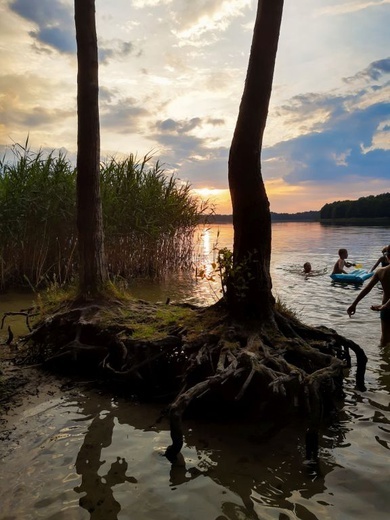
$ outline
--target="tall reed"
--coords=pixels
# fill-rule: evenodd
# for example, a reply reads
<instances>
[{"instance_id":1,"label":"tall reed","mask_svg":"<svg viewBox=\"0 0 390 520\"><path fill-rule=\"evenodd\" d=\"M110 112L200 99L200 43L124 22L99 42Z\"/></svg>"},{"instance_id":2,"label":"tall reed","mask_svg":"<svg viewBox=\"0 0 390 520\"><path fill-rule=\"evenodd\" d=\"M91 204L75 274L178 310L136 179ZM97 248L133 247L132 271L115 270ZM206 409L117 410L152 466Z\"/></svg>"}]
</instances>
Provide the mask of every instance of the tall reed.
<instances>
[{"instance_id":1,"label":"tall reed","mask_svg":"<svg viewBox=\"0 0 390 520\"><path fill-rule=\"evenodd\" d=\"M0 161L0 230L1 286L17 286L27 282L35 286L55 278L60 284L68 279L74 262L75 240L75 171L63 153L54 156L54 152L44 155L42 151L34 153L29 150L26 142L25 146L17 144L12 147L14 161L6 162L4 158Z\"/></svg>"},{"instance_id":2,"label":"tall reed","mask_svg":"<svg viewBox=\"0 0 390 520\"><path fill-rule=\"evenodd\" d=\"M182 183L172 176L167 177L158 160L154 165L148 166L153 156L147 155L140 161L132 154L125 159L118 162L114 157L102 164L101 175L102 198L106 236L106 249L112 273L127 278L137 276L160 276L169 270L174 270L189 266L192 259L192 249L193 233L201 215L208 210L207 206L191 195L191 186L187 183Z\"/></svg>"},{"instance_id":3,"label":"tall reed","mask_svg":"<svg viewBox=\"0 0 390 520\"><path fill-rule=\"evenodd\" d=\"M77 276L76 185L76 170L64 154L34 152L30 150L27 141L24 146L17 144L12 147L13 161L0 160L0 288L13 287L28 284L35 288L51 283L67 283ZM193 235L201 215L208 211L208 206L192 196L190 185L172 176L167 176L158 161L153 164L152 155L146 155L141 161L131 154L121 161L111 157L101 164L101 187L107 259L111 276L120 276L126 279L137 277L159 277L170 271L187 268L192 264Z\"/></svg>"}]
</instances>

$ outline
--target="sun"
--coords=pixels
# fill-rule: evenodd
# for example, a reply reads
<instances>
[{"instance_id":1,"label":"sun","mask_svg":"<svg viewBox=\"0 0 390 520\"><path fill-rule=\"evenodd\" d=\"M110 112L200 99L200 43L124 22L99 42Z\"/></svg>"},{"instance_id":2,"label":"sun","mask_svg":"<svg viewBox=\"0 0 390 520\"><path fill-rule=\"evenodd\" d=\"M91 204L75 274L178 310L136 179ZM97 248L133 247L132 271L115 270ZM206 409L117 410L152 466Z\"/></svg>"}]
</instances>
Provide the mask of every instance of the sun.
<instances>
[{"instance_id":1,"label":"sun","mask_svg":"<svg viewBox=\"0 0 390 520\"><path fill-rule=\"evenodd\" d=\"M214 197L218 196L224 190L204 187L206 188L201 188L195 189L193 190L195 194L203 198L207 198Z\"/></svg>"},{"instance_id":2,"label":"sun","mask_svg":"<svg viewBox=\"0 0 390 520\"><path fill-rule=\"evenodd\" d=\"M228 189L221 189L205 187L203 188L195 188L191 191L195 194L194 195L199 197L203 200L209 203L214 206L216 212L220 213L229 214L231 213L231 208L230 193Z\"/></svg>"}]
</instances>

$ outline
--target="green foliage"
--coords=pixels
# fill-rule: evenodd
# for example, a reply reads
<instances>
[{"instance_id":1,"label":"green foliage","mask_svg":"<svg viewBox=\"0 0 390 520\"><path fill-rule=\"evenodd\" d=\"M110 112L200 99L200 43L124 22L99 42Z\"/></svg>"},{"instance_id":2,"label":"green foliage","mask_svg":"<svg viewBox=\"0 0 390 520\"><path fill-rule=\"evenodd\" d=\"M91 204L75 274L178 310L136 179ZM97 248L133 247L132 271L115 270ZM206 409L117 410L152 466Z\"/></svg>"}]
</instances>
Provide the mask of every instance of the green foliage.
<instances>
[{"instance_id":1,"label":"green foliage","mask_svg":"<svg viewBox=\"0 0 390 520\"><path fill-rule=\"evenodd\" d=\"M235 296L238 300L244 300L248 291L250 281L254 279L254 275L251 274L252 270L250 266L254 260L255 250L253 253L249 253L243 262L234 264L233 252L227 248L223 248L218 250L217 258L216 262L211 265L212 269L208 273L204 268L198 272L198 278L214 281L217 274L219 276L221 284L222 296L226 298L228 287L229 286L234 290Z\"/></svg>"},{"instance_id":2,"label":"green foliage","mask_svg":"<svg viewBox=\"0 0 390 520\"><path fill-rule=\"evenodd\" d=\"M172 328L184 327L186 328L194 313L192 309L180 306L172 305L167 305L163 307L151 304L145 305L138 301L131 302L130 300L121 308L116 305L105 310L104 321L108 326L114 322L119 326L124 328L128 327L132 329L132 339L160 339L166 337L168 331Z\"/></svg>"},{"instance_id":3,"label":"green foliage","mask_svg":"<svg viewBox=\"0 0 390 520\"><path fill-rule=\"evenodd\" d=\"M229 280L232 276L234 271L233 266L233 252L227 248L223 248L218 251L217 262L217 266L221 281L222 293L224 297L226 296L227 288Z\"/></svg>"},{"instance_id":4,"label":"green foliage","mask_svg":"<svg viewBox=\"0 0 390 520\"><path fill-rule=\"evenodd\" d=\"M375 196L362 197L354 201L350 200L338 201L324 205L320 211L320 220L327 220L352 219L390 219L390 193L385 193Z\"/></svg>"},{"instance_id":5,"label":"green foliage","mask_svg":"<svg viewBox=\"0 0 390 520\"><path fill-rule=\"evenodd\" d=\"M278 297L276 299L275 307L276 311L277 311L289 319L296 322L297 323L302 323L302 320L299 311L290 307Z\"/></svg>"},{"instance_id":6,"label":"green foliage","mask_svg":"<svg viewBox=\"0 0 390 520\"><path fill-rule=\"evenodd\" d=\"M15 144L12 148L13 160L0 159L0 288L22 285L28 285L34 288L56 284L60 286L74 281L77 275L76 182L76 170L64 154L33 152L29 148L27 139L25 145ZM122 160L110 159L101 164L101 189L104 220L107 261L112 279L163 275L167 271L190 267L192 258L192 237L201 215L209 208L191 195L191 186L171 176L167 176L159 163L151 164L152 156L148 154L139 162L133 154Z\"/></svg>"},{"instance_id":7,"label":"green foliage","mask_svg":"<svg viewBox=\"0 0 390 520\"><path fill-rule=\"evenodd\" d=\"M45 156L42 151L35 153L30 152L27 141L24 147L18 144L13 146L14 159L13 163L6 163L3 157L0 163L0 286L17 285L28 279L32 285L37 285L45 280L52 279L54 272L61 283L68 275L74 260L75 240L75 173L62 153L55 157L53 152Z\"/></svg>"},{"instance_id":8,"label":"green foliage","mask_svg":"<svg viewBox=\"0 0 390 520\"><path fill-rule=\"evenodd\" d=\"M111 263L111 272L116 276L127 278L133 276L145 276L152 277L159 276L169 271L191 266L193 234L202 214L206 212L208 208L191 195L191 186L187 183L182 183L172 176L167 176L158 161L153 165L149 166L152 156L146 155L141 162L133 154L119 162L113 157L101 165L101 184L106 240L106 251Z\"/></svg>"}]
</instances>

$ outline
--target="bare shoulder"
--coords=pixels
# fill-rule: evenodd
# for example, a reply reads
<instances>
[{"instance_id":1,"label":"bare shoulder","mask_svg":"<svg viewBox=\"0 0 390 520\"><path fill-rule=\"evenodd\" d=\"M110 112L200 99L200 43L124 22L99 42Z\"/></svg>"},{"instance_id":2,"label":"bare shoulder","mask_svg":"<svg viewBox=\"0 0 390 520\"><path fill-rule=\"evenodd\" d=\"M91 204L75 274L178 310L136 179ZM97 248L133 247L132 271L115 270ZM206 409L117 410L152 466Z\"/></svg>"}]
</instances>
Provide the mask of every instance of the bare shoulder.
<instances>
[{"instance_id":1,"label":"bare shoulder","mask_svg":"<svg viewBox=\"0 0 390 520\"><path fill-rule=\"evenodd\" d=\"M390 265L387 266L379 269L378 269L375 274L376 274L378 278L382 283L383 284L390 285Z\"/></svg>"}]
</instances>

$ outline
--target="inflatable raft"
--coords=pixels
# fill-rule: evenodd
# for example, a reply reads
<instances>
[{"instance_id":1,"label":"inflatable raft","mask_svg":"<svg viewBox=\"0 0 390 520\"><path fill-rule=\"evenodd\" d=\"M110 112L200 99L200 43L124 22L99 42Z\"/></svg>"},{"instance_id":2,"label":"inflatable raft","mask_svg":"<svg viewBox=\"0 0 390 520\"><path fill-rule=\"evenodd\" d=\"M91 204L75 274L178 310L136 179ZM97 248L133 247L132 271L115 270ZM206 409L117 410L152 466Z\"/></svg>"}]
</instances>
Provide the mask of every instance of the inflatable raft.
<instances>
[{"instance_id":1,"label":"inflatable raft","mask_svg":"<svg viewBox=\"0 0 390 520\"><path fill-rule=\"evenodd\" d=\"M346 274L340 273L342 274L334 274L330 275L331 279L338 282L361 283L367 279L373 276L374 272L369 272L364 269L356 269Z\"/></svg>"}]
</instances>

